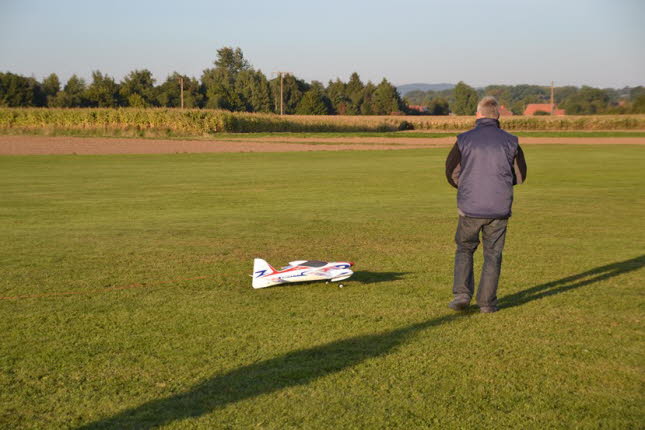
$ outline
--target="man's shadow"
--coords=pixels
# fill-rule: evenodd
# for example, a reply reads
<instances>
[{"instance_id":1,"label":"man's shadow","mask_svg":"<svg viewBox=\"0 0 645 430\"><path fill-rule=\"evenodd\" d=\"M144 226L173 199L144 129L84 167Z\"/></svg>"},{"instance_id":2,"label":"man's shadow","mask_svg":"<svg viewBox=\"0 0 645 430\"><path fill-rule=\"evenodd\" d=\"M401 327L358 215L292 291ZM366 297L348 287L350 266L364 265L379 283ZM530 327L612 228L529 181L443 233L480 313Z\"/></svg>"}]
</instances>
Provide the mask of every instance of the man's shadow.
<instances>
[{"instance_id":1,"label":"man's shadow","mask_svg":"<svg viewBox=\"0 0 645 430\"><path fill-rule=\"evenodd\" d=\"M290 387L305 385L314 380L358 364L370 358L386 355L409 340L418 332L463 318L471 317L473 313L452 313L395 330L372 335L358 336L288 353L263 361L238 368L203 381L187 391L163 399L153 400L136 407L125 410L113 416L102 419L81 427L85 429L113 428L117 429L128 428L147 429L168 424L178 420L204 415L226 405ZM645 255L636 258L599 267L582 273L532 287L500 299L500 306L506 309L582 287L640 269L645 265Z\"/></svg>"}]
</instances>

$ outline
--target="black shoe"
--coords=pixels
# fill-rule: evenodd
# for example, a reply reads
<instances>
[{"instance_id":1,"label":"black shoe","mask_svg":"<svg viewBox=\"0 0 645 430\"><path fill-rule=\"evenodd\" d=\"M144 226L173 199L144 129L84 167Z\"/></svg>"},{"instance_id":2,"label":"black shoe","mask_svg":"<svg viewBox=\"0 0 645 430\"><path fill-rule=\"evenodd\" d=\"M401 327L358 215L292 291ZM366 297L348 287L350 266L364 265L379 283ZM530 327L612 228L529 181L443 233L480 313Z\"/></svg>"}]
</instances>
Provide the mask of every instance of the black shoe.
<instances>
[{"instance_id":1,"label":"black shoe","mask_svg":"<svg viewBox=\"0 0 645 430\"><path fill-rule=\"evenodd\" d=\"M470 300L465 298L455 298L454 300L449 303L448 307L456 311L462 311L469 307L470 301Z\"/></svg>"},{"instance_id":2,"label":"black shoe","mask_svg":"<svg viewBox=\"0 0 645 430\"><path fill-rule=\"evenodd\" d=\"M493 306L494 307L481 307L480 309L480 313L493 313L498 311L498 308Z\"/></svg>"}]
</instances>

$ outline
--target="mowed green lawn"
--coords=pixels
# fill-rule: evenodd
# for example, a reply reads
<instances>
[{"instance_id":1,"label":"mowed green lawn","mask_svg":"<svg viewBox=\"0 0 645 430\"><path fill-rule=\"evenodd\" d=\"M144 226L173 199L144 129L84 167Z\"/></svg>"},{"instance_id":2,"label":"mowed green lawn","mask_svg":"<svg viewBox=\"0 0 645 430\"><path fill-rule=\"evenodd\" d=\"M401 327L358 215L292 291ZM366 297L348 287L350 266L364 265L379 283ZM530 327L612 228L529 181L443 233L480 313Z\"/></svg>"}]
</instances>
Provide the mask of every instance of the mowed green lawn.
<instances>
[{"instance_id":1,"label":"mowed green lawn","mask_svg":"<svg viewBox=\"0 0 645 430\"><path fill-rule=\"evenodd\" d=\"M0 428L9 428L347 428L640 428L645 420L643 314L645 275L645 148L636 146L548 146L525 146L529 169L528 182L516 189L514 212L509 227L499 292L501 311L495 314L453 313L450 309L454 230L456 226L455 191L444 180L443 165L448 149L264 154L191 154L131 156L54 156L0 157ZM261 256L277 267L295 259L354 260L356 273L342 289L321 282L257 290L251 289L252 258ZM481 249L476 256L476 270L481 264Z\"/></svg>"}]
</instances>

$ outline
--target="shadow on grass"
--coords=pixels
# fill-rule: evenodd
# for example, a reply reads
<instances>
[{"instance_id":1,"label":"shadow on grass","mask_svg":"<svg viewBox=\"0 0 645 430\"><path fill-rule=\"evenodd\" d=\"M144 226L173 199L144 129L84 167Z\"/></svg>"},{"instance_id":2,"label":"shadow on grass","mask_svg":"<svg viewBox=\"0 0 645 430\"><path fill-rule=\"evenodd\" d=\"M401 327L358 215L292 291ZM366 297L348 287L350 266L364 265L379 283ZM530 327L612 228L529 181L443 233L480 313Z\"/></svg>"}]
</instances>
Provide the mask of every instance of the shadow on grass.
<instances>
[{"instance_id":1,"label":"shadow on grass","mask_svg":"<svg viewBox=\"0 0 645 430\"><path fill-rule=\"evenodd\" d=\"M499 302L500 307L506 309L522 305L531 301L547 297L608 279L618 275L640 269L645 265L645 255L616 263L596 268L582 273L532 287L504 297Z\"/></svg>"},{"instance_id":2,"label":"shadow on grass","mask_svg":"<svg viewBox=\"0 0 645 430\"><path fill-rule=\"evenodd\" d=\"M147 429L164 425L180 420L203 415L230 404L290 387L305 385L316 379L356 365L370 358L386 355L409 340L415 333L456 320L471 317L473 313L452 313L402 328L373 335L359 336L289 353L270 359L238 368L223 374L215 376L196 385L187 391L162 399L150 401L134 408L128 409L114 416L85 425L81 429L124 428ZM499 303L507 308L519 306L529 302L582 287L642 268L645 264L645 255L636 258L596 268L582 273L532 287L501 299Z\"/></svg>"},{"instance_id":3,"label":"shadow on grass","mask_svg":"<svg viewBox=\"0 0 645 430\"><path fill-rule=\"evenodd\" d=\"M411 272L382 272L360 271L356 271L352 276L347 282L352 282L356 281L364 284L368 284L384 282L389 282L401 280Z\"/></svg>"}]
</instances>

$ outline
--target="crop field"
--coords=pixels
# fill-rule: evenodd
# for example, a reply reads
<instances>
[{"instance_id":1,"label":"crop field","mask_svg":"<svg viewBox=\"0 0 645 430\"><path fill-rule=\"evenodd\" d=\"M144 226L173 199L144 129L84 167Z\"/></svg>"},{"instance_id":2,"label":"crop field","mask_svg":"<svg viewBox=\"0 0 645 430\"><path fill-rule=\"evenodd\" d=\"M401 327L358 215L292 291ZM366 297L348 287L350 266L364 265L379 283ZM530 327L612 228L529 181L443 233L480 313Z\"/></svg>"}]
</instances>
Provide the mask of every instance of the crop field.
<instances>
[{"instance_id":1,"label":"crop field","mask_svg":"<svg viewBox=\"0 0 645 430\"><path fill-rule=\"evenodd\" d=\"M475 117L463 116L349 116L335 115L331 116L293 115L281 116L273 114L246 113L212 110L150 108L146 109L128 108L111 109L89 108L74 109L36 108L0 108L0 134L66 135L132 137L196 137L211 136L227 132L242 133L257 132L386 132L405 130L453 131L470 129ZM562 131L599 130L645 130L645 115L589 115L585 116L524 116L505 117L501 119L503 128L510 130Z\"/></svg>"},{"instance_id":2,"label":"crop field","mask_svg":"<svg viewBox=\"0 0 645 430\"><path fill-rule=\"evenodd\" d=\"M114 155L1 156L0 167L0 428L144 429L149 428L513 428L641 428L645 421L643 303L645 279L645 149L636 145L525 145L529 181L515 189L514 216L510 219L499 293L500 313L452 312L449 308L456 221L455 192L444 179L445 147L387 151ZM257 290L251 289L252 258L261 256L277 267L295 259L354 260L356 273L341 289L332 284L312 283ZM477 251L476 271L483 259Z\"/></svg>"}]
</instances>

